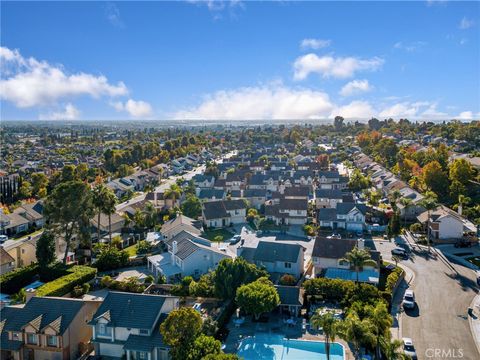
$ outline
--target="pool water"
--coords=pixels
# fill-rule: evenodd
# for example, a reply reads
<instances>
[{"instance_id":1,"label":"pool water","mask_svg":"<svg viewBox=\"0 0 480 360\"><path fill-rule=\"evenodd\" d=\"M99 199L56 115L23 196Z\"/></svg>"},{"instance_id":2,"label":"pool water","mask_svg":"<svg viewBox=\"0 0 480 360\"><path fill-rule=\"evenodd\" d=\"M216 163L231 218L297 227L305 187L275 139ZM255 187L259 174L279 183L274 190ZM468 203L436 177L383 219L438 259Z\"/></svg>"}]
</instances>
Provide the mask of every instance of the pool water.
<instances>
[{"instance_id":1,"label":"pool water","mask_svg":"<svg viewBox=\"0 0 480 360\"><path fill-rule=\"evenodd\" d=\"M284 339L281 335L259 334L253 337L245 338L240 344L237 355L245 360L326 360L325 346L325 342ZM344 360L344 350L342 345L338 343L332 343L330 346L330 360Z\"/></svg>"}]
</instances>

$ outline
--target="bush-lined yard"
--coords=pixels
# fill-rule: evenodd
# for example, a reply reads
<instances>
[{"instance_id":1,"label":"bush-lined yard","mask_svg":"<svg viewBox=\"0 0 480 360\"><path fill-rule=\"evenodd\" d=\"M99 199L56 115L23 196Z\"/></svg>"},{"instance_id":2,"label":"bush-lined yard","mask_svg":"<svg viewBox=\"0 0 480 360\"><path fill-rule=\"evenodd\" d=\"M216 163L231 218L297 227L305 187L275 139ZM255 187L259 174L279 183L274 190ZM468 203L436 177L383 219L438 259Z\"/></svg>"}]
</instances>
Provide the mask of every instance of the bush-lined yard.
<instances>
[{"instance_id":1,"label":"bush-lined yard","mask_svg":"<svg viewBox=\"0 0 480 360\"><path fill-rule=\"evenodd\" d=\"M220 241L225 241L231 238L234 234L231 232L224 229L210 229L205 231L202 235L204 237L209 240L214 241L219 241L217 240L218 238L217 237L221 236L222 240Z\"/></svg>"}]
</instances>

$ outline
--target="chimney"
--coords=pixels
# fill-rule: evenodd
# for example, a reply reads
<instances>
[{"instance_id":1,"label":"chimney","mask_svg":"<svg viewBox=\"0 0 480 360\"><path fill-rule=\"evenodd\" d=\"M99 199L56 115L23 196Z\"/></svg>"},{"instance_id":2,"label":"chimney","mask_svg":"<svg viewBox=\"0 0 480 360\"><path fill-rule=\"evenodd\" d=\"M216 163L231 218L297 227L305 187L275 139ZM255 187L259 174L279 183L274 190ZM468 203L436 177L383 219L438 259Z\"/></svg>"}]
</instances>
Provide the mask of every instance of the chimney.
<instances>
[{"instance_id":1,"label":"chimney","mask_svg":"<svg viewBox=\"0 0 480 360\"><path fill-rule=\"evenodd\" d=\"M458 206L457 213L458 211L458 215L462 216L463 209L462 204L459 204Z\"/></svg>"},{"instance_id":2,"label":"chimney","mask_svg":"<svg viewBox=\"0 0 480 360\"><path fill-rule=\"evenodd\" d=\"M26 290L26 303L32 298L36 296L36 289L30 288Z\"/></svg>"},{"instance_id":3,"label":"chimney","mask_svg":"<svg viewBox=\"0 0 480 360\"><path fill-rule=\"evenodd\" d=\"M365 240L363 239L358 239L357 242L357 248L360 250L364 250L365 248Z\"/></svg>"},{"instance_id":4,"label":"chimney","mask_svg":"<svg viewBox=\"0 0 480 360\"><path fill-rule=\"evenodd\" d=\"M173 241L172 244L172 249L171 260L173 266L175 263L175 255L177 252L177 241Z\"/></svg>"}]
</instances>

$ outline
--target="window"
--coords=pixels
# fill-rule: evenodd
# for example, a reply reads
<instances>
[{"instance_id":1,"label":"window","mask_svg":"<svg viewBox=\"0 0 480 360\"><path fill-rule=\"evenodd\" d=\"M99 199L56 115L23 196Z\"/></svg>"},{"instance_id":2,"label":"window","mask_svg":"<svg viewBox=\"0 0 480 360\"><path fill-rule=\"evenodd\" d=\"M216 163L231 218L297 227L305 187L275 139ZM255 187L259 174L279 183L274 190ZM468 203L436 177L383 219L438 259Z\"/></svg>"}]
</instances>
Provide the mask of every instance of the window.
<instances>
[{"instance_id":1,"label":"window","mask_svg":"<svg viewBox=\"0 0 480 360\"><path fill-rule=\"evenodd\" d=\"M147 335L149 334L149 330L147 329L140 329L139 332L141 335Z\"/></svg>"},{"instance_id":2,"label":"window","mask_svg":"<svg viewBox=\"0 0 480 360\"><path fill-rule=\"evenodd\" d=\"M12 334L12 339L15 340L20 340L20 334L15 332L13 333Z\"/></svg>"},{"instance_id":3,"label":"window","mask_svg":"<svg viewBox=\"0 0 480 360\"><path fill-rule=\"evenodd\" d=\"M146 352L144 352L138 351L137 354L137 358L140 360L146 360L148 357Z\"/></svg>"},{"instance_id":4,"label":"window","mask_svg":"<svg viewBox=\"0 0 480 360\"><path fill-rule=\"evenodd\" d=\"M37 335L32 333L28 333L27 336L27 343L30 344L38 344L38 340Z\"/></svg>"},{"instance_id":5,"label":"window","mask_svg":"<svg viewBox=\"0 0 480 360\"><path fill-rule=\"evenodd\" d=\"M285 264L285 268L291 268L291 266L292 264L288 262L285 262L284 266Z\"/></svg>"},{"instance_id":6,"label":"window","mask_svg":"<svg viewBox=\"0 0 480 360\"><path fill-rule=\"evenodd\" d=\"M57 347L57 336L47 335L47 346L56 347Z\"/></svg>"},{"instance_id":7,"label":"window","mask_svg":"<svg viewBox=\"0 0 480 360\"><path fill-rule=\"evenodd\" d=\"M111 328L106 325L108 324L103 323L99 323L97 326L97 334L100 336L111 336Z\"/></svg>"}]
</instances>

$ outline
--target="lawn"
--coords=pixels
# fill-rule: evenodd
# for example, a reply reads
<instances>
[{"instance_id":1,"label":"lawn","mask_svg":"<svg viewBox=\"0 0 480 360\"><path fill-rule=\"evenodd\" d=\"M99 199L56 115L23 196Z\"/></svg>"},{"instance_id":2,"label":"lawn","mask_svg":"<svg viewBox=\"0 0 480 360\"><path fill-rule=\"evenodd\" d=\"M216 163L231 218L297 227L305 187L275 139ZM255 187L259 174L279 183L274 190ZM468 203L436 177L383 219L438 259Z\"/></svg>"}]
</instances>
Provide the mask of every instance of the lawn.
<instances>
[{"instance_id":1,"label":"lawn","mask_svg":"<svg viewBox=\"0 0 480 360\"><path fill-rule=\"evenodd\" d=\"M480 267L480 257L474 257L476 256L472 257L466 258L466 260L475 265L479 267Z\"/></svg>"},{"instance_id":2,"label":"lawn","mask_svg":"<svg viewBox=\"0 0 480 360\"><path fill-rule=\"evenodd\" d=\"M132 257L137 255L137 248L135 243L134 245L132 245L128 247L124 248L124 249L129 255L129 257Z\"/></svg>"},{"instance_id":3,"label":"lawn","mask_svg":"<svg viewBox=\"0 0 480 360\"><path fill-rule=\"evenodd\" d=\"M214 241L217 236L222 236L222 241L224 241L230 238L234 235L233 233L224 229L217 229L213 230L207 230L201 235L209 240Z\"/></svg>"}]
</instances>

